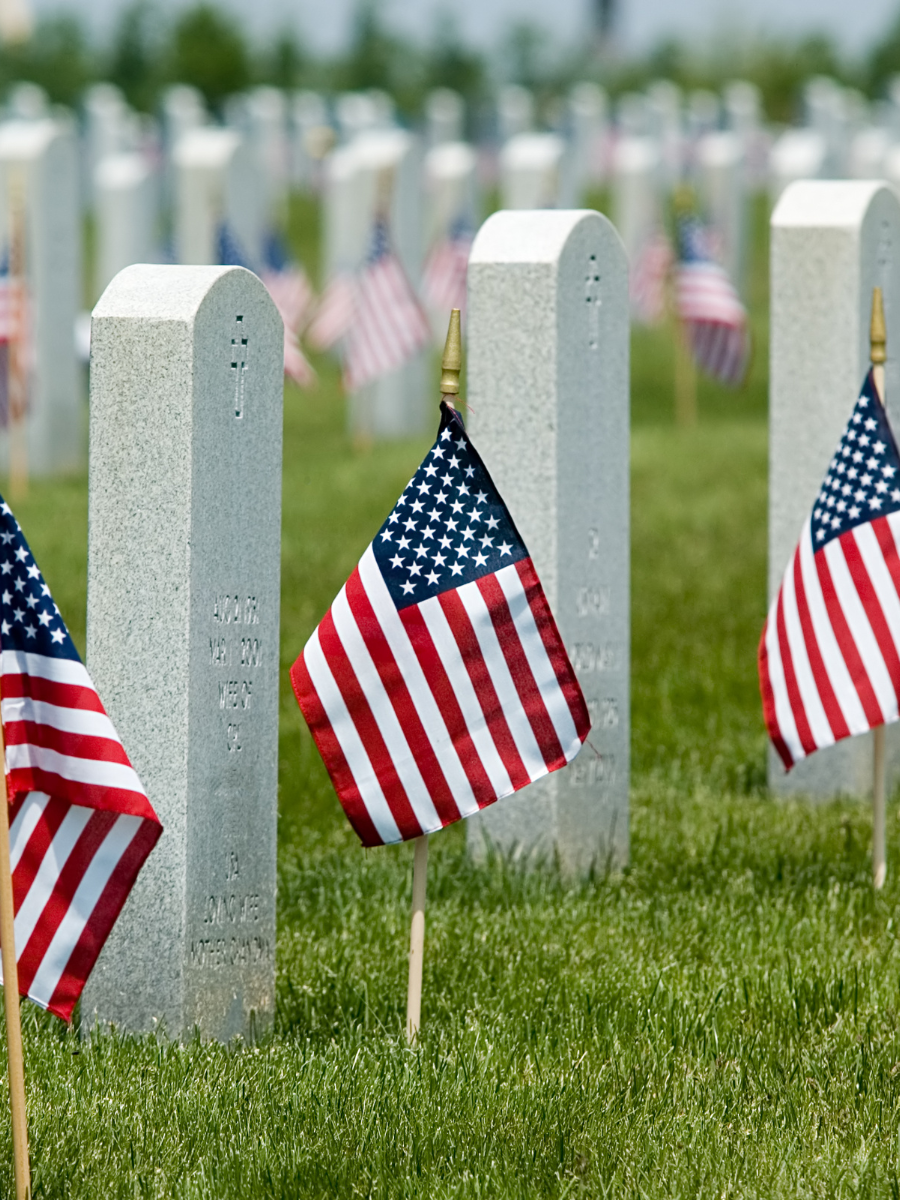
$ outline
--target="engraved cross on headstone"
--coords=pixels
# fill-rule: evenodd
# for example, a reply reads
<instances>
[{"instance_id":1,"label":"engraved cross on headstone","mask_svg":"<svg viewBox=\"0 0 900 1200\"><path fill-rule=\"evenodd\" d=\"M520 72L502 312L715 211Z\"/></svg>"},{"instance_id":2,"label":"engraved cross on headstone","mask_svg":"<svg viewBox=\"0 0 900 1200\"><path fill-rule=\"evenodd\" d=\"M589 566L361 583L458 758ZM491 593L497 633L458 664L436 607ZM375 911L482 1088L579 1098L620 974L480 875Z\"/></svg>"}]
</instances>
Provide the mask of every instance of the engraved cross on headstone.
<instances>
[{"instance_id":1,"label":"engraved cross on headstone","mask_svg":"<svg viewBox=\"0 0 900 1200\"><path fill-rule=\"evenodd\" d=\"M239 419L243 417L244 402L244 378L247 367L248 345L243 316L239 315L236 319L234 335L231 340L230 355L231 367L235 374L234 413L235 417Z\"/></svg>"},{"instance_id":2,"label":"engraved cross on headstone","mask_svg":"<svg viewBox=\"0 0 900 1200\"><path fill-rule=\"evenodd\" d=\"M600 323L600 306L602 302L600 295L600 276L596 256L591 254L588 261L588 269L585 279L585 300L589 307L588 329L589 345L591 349L595 349L599 346Z\"/></svg>"}]
</instances>

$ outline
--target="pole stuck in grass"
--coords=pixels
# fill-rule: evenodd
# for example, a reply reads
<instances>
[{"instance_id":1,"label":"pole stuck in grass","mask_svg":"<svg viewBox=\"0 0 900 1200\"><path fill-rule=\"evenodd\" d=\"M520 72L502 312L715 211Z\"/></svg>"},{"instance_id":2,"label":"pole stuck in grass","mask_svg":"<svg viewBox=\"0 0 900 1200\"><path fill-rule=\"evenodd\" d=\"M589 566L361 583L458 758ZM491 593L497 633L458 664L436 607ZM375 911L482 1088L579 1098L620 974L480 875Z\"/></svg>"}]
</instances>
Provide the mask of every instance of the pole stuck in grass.
<instances>
[{"instance_id":1,"label":"pole stuck in grass","mask_svg":"<svg viewBox=\"0 0 900 1200\"><path fill-rule=\"evenodd\" d=\"M886 788L885 727L881 723L873 731L873 882L875 889L882 889L886 878ZM882 289L876 286L873 290L870 329L870 356L874 381L880 401L885 405L886 326L884 312Z\"/></svg>"},{"instance_id":2,"label":"pole stuck in grass","mask_svg":"<svg viewBox=\"0 0 900 1200\"><path fill-rule=\"evenodd\" d=\"M407 1021L407 1035L410 1042L414 1042L420 1027L424 941L424 916L426 896L428 848L427 835L422 835L414 842L413 892L410 940ZM459 395L461 367L461 315L459 309L452 309L441 365L440 391L442 400L453 406L453 399Z\"/></svg>"},{"instance_id":3,"label":"pole stuck in grass","mask_svg":"<svg viewBox=\"0 0 900 1200\"><path fill-rule=\"evenodd\" d=\"M0 955L2 959L4 1000L6 1021L8 1066L16 1194L16 1200L29 1200L31 1194L25 1095L24 1066L17 964L14 929L14 914L10 851L10 838L5 747L2 724L0 720L0 761L4 767L0 774Z\"/></svg>"}]
</instances>

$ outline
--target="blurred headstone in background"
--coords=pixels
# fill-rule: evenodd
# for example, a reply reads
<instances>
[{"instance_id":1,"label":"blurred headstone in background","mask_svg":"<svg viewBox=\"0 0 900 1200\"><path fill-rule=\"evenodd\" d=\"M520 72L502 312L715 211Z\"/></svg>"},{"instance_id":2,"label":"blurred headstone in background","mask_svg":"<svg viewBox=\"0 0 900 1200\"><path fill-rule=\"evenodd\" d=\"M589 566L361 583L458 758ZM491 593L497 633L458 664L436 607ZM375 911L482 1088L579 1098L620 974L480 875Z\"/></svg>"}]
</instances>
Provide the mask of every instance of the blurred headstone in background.
<instances>
[{"instance_id":1,"label":"blurred headstone in background","mask_svg":"<svg viewBox=\"0 0 900 1200\"><path fill-rule=\"evenodd\" d=\"M576 875L628 861L629 718L629 320L628 265L621 241L608 219L589 211L495 213L479 230L470 261L467 375L471 434L530 551L586 699L593 726L588 741L571 764L467 820L468 845L477 856L490 845L503 853L559 864L566 874Z\"/></svg>"},{"instance_id":2,"label":"blurred headstone in background","mask_svg":"<svg viewBox=\"0 0 900 1200\"><path fill-rule=\"evenodd\" d=\"M523 133L510 138L501 148L499 162L500 171L501 207L517 210L570 207L574 204L574 192L566 143L560 135L552 133Z\"/></svg>"},{"instance_id":3,"label":"blurred headstone in background","mask_svg":"<svg viewBox=\"0 0 900 1200\"><path fill-rule=\"evenodd\" d=\"M457 92L447 88L439 88L430 92L426 98L425 110L426 124L426 142L430 148L444 143L459 142L463 140L465 135L465 103L462 96Z\"/></svg>"},{"instance_id":4,"label":"blurred headstone in background","mask_svg":"<svg viewBox=\"0 0 900 1200\"><path fill-rule=\"evenodd\" d=\"M659 80L651 83L647 90L646 105L647 131L659 146L664 185L670 188L675 186L682 177L685 157L685 137L682 113L682 90L669 80Z\"/></svg>"},{"instance_id":5,"label":"blurred headstone in background","mask_svg":"<svg viewBox=\"0 0 900 1200\"><path fill-rule=\"evenodd\" d=\"M86 434L82 385L75 347L75 326L82 290L79 185L75 127L50 119L0 124L0 251L9 283L21 279L24 284L22 340L26 348L25 411L24 423L28 473L42 475L74 471L85 466ZM8 431L10 378L0 380L2 420ZM9 438L3 435L0 470L9 467Z\"/></svg>"},{"instance_id":6,"label":"blurred headstone in background","mask_svg":"<svg viewBox=\"0 0 900 1200\"><path fill-rule=\"evenodd\" d=\"M289 114L290 160L290 176L294 187L305 193L316 191L319 187L321 163L330 147L327 143L333 140L327 105L322 97L311 91L300 91L291 96Z\"/></svg>"},{"instance_id":7,"label":"blurred headstone in background","mask_svg":"<svg viewBox=\"0 0 900 1200\"><path fill-rule=\"evenodd\" d=\"M572 172L572 185L576 195L575 202L579 202L587 190L603 182L606 172L606 157L608 133L608 98L606 92L595 83L584 81L576 84L570 89L568 97L568 126Z\"/></svg>"},{"instance_id":8,"label":"blurred headstone in background","mask_svg":"<svg viewBox=\"0 0 900 1200\"><path fill-rule=\"evenodd\" d=\"M138 115L129 108L120 90L109 83L99 83L90 87L85 94L83 101L86 153L83 163L84 174L84 195L92 207L95 200L94 186L97 168L100 162L113 155L137 149L141 141L141 123Z\"/></svg>"},{"instance_id":9,"label":"blurred headstone in background","mask_svg":"<svg viewBox=\"0 0 900 1200\"><path fill-rule=\"evenodd\" d=\"M820 178L825 174L828 156L828 147L823 133L812 129L788 129L779 136L772 147L769 162L771 200L773 205L788 186L795 181Z\"/></svg>"},{"instance_id":10,"label":"blurred headstone in background","mask_svg":"<svg viewBox=\"0 0 900 1200\"><path fill-rule=\"evenodd\" d=\"M891 189L877 182L835 181L796 182L782 194L771 220L771 295L769 421L769 599L774 598L844 429L870 362L869 329L873 287L883 288L888 346L900 346L900 204ZM799 762L788 775L772 747L769 754L769 785L778 793L807 795L817 799L871 793L873 776L872 734L868 733L842 741ZM886 403L895 428L900 414L900 359L889 351L886 367ZM900 777L900 725L885 726L890 780ZM797 671L806 669L798 658Z\"/></svg>"},{"instance_id":11,"label":"blurred headstone in background","mask_svg":"<svg viewBox=\"0 0 900 1200\"><path fill-rule=\"evenodd\" d=\"M651 138L626 136L619 139L614 149L611 182L613 222L622 239L632 272L651 238L656 234L662 223L661 178L661 159L658 143Z\"/></svg>"},{"instance_id":12,"label":"blurred headstone in background","mask_svg":"<svg viewBox=\"0 0 900 1200\"><path fill-rule=\"evenodd\" d=\"M242 134L234 129L205 127L184 134L176 145L173 161L176 176L174 225L176 257L182 265L218 264L224 257L241 259L241 264L258 271L263 261L263 236L259 168Z\"/></svg>"},{"instance_id":13,"label":"blurred headstone in background","mask_svg":"<svg viewBox=\"0 0 900 1200\"><path fill-rule=\"evenodd\" d=\"M339 95L335 102L335 115L342 140L348 142L363 133L389 129L394 125L394 104L389 94L377 89L371 89L363 92L349 92Z\"/></svg>"},{"instance_id":14,"label":"blurred headstone in background","mask_svg":"<svg viewBox=\"0 0 900 1200\"><path fill-rule=\"evenodd\" d=\"M616 103L616 126L618 135L623 138L632 137L644 137L650 133L650 116L647 98L638 92L628 92L620 95Z\"/></svg>"},{"instance_id":15,"label":"blurred headstone in background","mask_svg":"<svg viewBox=\"0 0 900 1200\"><path fill-rule=\"evenodd\" d=\"M697 89L690 92L687 102L686 113L687 135L691 143L694 143L706 134L719 129L721 121L721 109L720 100L716 93L706 89Z\"/></svg>"},{"instance_id":16,"label":"blurred headstone in background","mask_svg":"<svg viewBox=\"0 0 900 1200\"><path fill-rule=\"evenodd\" d=\"M12 85L9 89L6 96L6 114L10 119L25 120L37 120L48 116L50 107L47 94L43 88L34 83L23 81Z\"/></svg>"},{"instance_id":17,"label":"blurred headstone in background","mask_svg":"<svg viewBox=\"0 0 900 1200\"><path fill-rule=\"evenodd\" d=\"M711 248L715 259L725 268L730 280L740 295L744 294L745 286L748 201L745 170L745 158L743 142L735 132L723 131L707 134L698 142L696 150L696 177L702 212L708 224L714 244Z\"/></svg>"},{"instance_id":18,"label":"blurred headstone in background","mask_svg":"<svg viewBox=\"0 0 900 1200\"><path fill-rule=\"evenodd\" d=\"M137 263L157 262L158 252L156 240L157 190L153 170L145 157L137 153L123 153L107 156L97 165L94 183L96 224L95 243L96 260L94 294L99 297L111 281L124 267Z\"/></svg>"},{"instance_id":19,"label":"blurred headstone in background","mask_svg":"<svg viewBox=\"0 0 900 1200\"><path fill-rule=\"evenodd\" d=\"M533 94L527 89L519 85L509 84L500 88L497 95L497 126L498 140L501 146L512 137L532 130L535 122L535 104Z\"/></svg>"},{"instance_id":20,"label":"blurred headstone in background","mask_svg":"<svg viewBox=\"0 0 900 1200\"><path fill-rule=\"evenodd\" d=\"M887 128L871 125L860 130L854 135L850 145L848 163L848 176L853 179L871 179L883 177L885 170L885 161L893 141L891 133Z\"/></svg>"},{"instance_id":21,"label":"blurred headstone in background","mask_svg":"<svg viewBox=\"0 0 900 1200\"><path fill-rule=\"evenodd\" d=\"M423 282L423 295L436 343L441 346L446 335L450 311L455 307L465 313L466 301L465 283L468 254L472 239L481 221L481 202L477 168L477 156L473 147L463 142L446 142L435 146L427 152L424 162L426 261Z\"/></svg>"}]
</instances>

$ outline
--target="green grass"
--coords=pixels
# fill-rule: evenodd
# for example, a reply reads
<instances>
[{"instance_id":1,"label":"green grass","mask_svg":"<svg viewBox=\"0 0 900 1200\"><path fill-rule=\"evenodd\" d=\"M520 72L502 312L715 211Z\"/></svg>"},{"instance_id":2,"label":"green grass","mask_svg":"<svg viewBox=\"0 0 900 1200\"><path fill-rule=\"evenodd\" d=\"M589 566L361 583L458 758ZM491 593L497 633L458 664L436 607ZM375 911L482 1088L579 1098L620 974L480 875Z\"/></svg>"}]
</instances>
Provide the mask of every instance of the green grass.
<instances>
[{"instance_id":1,"label":"green grass","mask_svg":"<svg viewBox=\"0 0 900 1200\"><path fill-rule=\"evenodd\" d=\"M553 872L525 875L499 860L477 868L467 858L460 826L431 839L423 1036L415 1051L403 1039L411 848L361 851L344 818L288 689L286 670L422 455L422 443L354 451L346 440L335 369L321 362L319 390L286 395L277 1009L275 1034L253 1049L103 1037L84 1045L61 1023L25 1006L25 1034L36 1197L603 1197L843 1197L900 1195L900 956L895 929L900 898L900 822L889 819L894 868L884 893L874 896L869 879L870 816L866 804L785 804L768 798L754 656L765 605L765 260L761 250L755 264L753 309L761 348L747 392L734 398L704 384L697 430L675 430L666 333L636 335L633 392L633 714L632 861L627 871L565 887ZM85 480L37 486L18 512L76 640L83 646L86 512ZM8 1126L0 1120L0 1191L8 1195L11 1174Z\"/></svg>"}]
</instances>

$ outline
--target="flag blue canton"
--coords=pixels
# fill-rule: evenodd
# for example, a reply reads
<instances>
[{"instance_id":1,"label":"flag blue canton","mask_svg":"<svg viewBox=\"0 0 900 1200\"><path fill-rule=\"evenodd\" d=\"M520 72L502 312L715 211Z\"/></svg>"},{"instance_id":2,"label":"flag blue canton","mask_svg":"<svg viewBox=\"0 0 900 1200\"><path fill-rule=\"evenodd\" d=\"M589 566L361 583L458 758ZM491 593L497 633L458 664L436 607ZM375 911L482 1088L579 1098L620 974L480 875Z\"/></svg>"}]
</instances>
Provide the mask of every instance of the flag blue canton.
<instances>
[{"instance_id":1,"label":"flag blue canton","mask_svg":"<svg viewBox=\"0 0 900 1200\"><path fill-rule=\"evenodd\" d=\"M20 528L8 505L0 498L0 627L0 642L4 651L20 651L56 658L80 661L78 653Z\"/></svg>"},{"instance_id":2,"label":"flag blue canton","mask_svg":"<svg viewBox=\"0 0 900 1200\"><path fill-rule=\"evenodd\" d=\"M370 266L375 264L387 257L390 252L390 236L387 221L382 217L378 217L374 222L367 260Z\"/></svg>"},{"instance_id":3,"label":"flag blue canton","mask_svg":"<svg viewBox=\"0 0 900 1200\"><path fill-rule=\"evenodd\" d=\"M812 539L816 551L854 527L900 510L900 456L883 407L876 392L873 376L870 372L817 497L812 514Z\"/></svg>"},{"instance_id":4,"label":"flag blue canton","mask_svg":"<svg viewBox=\"0 0 900 1200\"><path fill-rule=\"evenodd\" d=\"M396 606L401 609L490 574L527 557L527 550L481 459L469 441L460 414L442 402L440 429L435 443L372 543L374 555Z\"/></svg>"},{"instance_id":5,"label":"flag blue canton","mask_svg":"<svg viewBox=\"0 0 900 1200\"><path fill-rule=\"evenodd\" d=\"M687 215L679 218L677 224L677 237L679 257L682 262L704 262L712 260L713 256L710 251L708 232L700 220L696 215Z\"/></svg>"}]
</instances>

